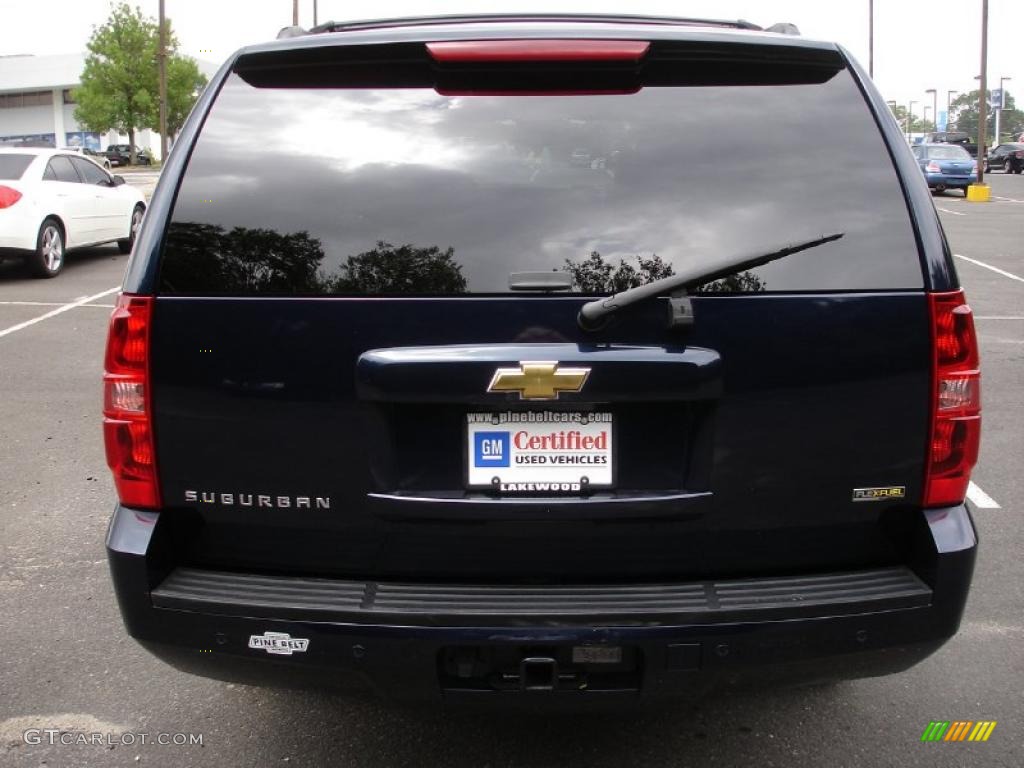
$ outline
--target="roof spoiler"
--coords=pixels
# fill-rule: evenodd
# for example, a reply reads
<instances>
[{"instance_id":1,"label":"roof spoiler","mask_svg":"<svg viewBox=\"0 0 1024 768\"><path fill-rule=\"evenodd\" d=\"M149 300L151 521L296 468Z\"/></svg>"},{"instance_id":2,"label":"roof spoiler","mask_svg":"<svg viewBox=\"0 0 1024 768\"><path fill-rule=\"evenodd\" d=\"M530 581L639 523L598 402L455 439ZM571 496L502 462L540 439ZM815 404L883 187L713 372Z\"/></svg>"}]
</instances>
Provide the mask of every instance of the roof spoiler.
<instances>
[{"instance_id":1,"label":"roof spoiler","mask_svg":"<svg viewBox=\"0 0 1024 768\"><path fill-rule=\"evenodd\" d=\"M410 26L429 26L453 24L524 22L544 23L559 22L576 22L657 25L686 25L728 28L755 31L763 31L762 27L744 20L722 20L659 16L602 14L482 14L444 15L424 17L408 17L338 22L329 21L307 30L296 26L284 27L277 35L278 40L310 34L377 29Z\"/></svg>"},{"instance_id":2,"label":"roof spoiler","mask_svg":"<svg viewBox=\"0 0 1024 768\"><path fill-rule=\"evenodd\" d=\"M578 22L659 25L686 25L720 27L797 36L801 33L796 25L788 22L777 23L765 28L744 20L721 20L658 16L583 14L480 14L476 15L446 15L427 17L408 17L340 22L329 21L307 30L300 26L286 26L278 32L277 39L286 39L313 34L413 26L429 26L449 24L523 22Z\"/></svg>"}]
</instances>

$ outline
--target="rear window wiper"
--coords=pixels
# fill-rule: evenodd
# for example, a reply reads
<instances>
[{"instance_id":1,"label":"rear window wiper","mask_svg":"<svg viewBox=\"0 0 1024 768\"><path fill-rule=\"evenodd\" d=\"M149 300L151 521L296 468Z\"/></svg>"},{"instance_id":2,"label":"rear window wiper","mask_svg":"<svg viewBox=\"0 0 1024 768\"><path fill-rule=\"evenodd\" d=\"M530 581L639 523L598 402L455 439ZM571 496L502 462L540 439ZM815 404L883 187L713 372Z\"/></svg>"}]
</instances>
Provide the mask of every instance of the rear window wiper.
<instances>
[{"instance_id":1,"label":"rear window wiper","mask_svg":"<svg viewBox=\"0 0 1024 768\"><path fill-rule=\"evenodd\" d=\"M712 281L754 268L796 253L842 238L844 233L833 233L795 244L787 245L771 252L753 256L747 255L734 256L709 269L704 265L696 265L682 272L617 293L609 297L596 299L581 306L577 320L582 330L591 331L601 328L610 316L621 310L650 298L681 292ZM670 327L690 324L692 317L688 321L680 322L679 315L681 308L670 303Z\"/></svg>"}]
</instances>

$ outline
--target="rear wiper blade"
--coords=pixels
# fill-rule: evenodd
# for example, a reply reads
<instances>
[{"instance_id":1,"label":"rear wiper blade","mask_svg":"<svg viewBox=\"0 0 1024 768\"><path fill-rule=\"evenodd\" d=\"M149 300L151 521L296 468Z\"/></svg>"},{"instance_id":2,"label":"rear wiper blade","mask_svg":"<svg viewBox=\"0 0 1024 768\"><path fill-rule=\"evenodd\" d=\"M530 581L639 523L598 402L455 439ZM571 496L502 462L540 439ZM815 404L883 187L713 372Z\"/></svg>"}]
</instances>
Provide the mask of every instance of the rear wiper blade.
<instances>
[{"instance_id":1,"label":"rear wiper blade","mask_svg":"<svg viewBox=\"0 0 1024 768\"><path fill-rule=\"evenodd\" d=\"M842 238L845 233L833 233L795 244L791 244L765 254L735 256L710 269L696 265L685 271L617 293L609 297L596 299L581 306L577 319L580 327L588 331L599 329L612 314L639 302L674 292L683 291L731 275L754 268L796 253Z\"/></svg>"}]
</instances>

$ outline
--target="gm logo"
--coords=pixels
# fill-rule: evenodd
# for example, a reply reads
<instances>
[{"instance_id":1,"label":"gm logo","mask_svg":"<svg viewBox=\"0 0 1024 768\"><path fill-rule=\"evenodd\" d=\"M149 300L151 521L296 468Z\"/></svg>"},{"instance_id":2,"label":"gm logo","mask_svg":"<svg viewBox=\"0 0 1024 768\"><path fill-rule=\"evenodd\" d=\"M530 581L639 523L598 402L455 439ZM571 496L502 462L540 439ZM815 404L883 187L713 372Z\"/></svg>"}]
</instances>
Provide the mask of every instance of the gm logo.
<instances>
[{"instance_id":1,"label":"gm logo","mask_svg":"<svg viewBox=\"0 0 1024 768\"><path fill-rule=\"evenodd\" d=\"M510 433L506 431L484 431L474 433L474 467L510 467L509 449L510 445Z\"/></svg>"}]
</instances>

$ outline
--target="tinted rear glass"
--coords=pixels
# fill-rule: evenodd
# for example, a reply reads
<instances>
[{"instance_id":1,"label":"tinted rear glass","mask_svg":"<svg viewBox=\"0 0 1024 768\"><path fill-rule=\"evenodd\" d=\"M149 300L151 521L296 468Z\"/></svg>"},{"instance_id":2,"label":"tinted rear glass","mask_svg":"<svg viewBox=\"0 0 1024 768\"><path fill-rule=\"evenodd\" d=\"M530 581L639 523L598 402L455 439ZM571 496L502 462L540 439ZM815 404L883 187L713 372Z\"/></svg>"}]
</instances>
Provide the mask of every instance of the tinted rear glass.
<instances>
[{"instance_id":1,"label":"tinted rear glass","mask_svg":"<svg viewBox=\"0 0 1024 768\"><path fill-rule=\"evenodd\" d=\"M756 291L914 289L924 284L914 237L897 176L866 103L849 73L843 69L820 84L657 86L626 94L556 95L445 95L431 88L255 87L233 73L220 91L190 157L168 228L161 271L161 292L180 295L329 294L349 295L507 293L511 271L570 271L576 293L603 292L664 276L683 264L720 262L723 256L767 250L832 232L845 232L843 239L714 284L713 290Z\"/></svg>"},{"instance_id":2,"label":"tinted rear glass","mask_svg":"<svg viewBox=\"0 0 1024 768\"><path fill-rule=\"evenodd\" d=\"M928 146L927 151L928 157L933 159L954 160L970 160L972 159L968 152L961 147L951 146Z\"/></svg>"},{"instance_id":3,"label":"tinted rear glass","mask_svg":"<svg viewBox=\"0 0 1024 768\"><path fill-rule=\"evenodd\" d=\"M25 171L31 163L35 156L30 154L0 154L0 179L9 180L16 180L21 178Z\"/></svg>"}]
</instances>

